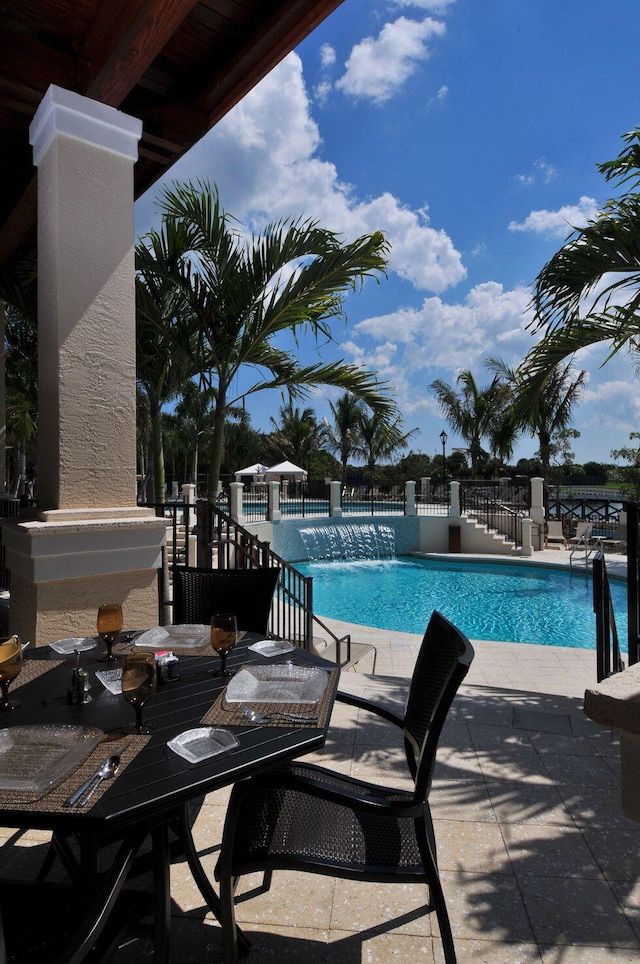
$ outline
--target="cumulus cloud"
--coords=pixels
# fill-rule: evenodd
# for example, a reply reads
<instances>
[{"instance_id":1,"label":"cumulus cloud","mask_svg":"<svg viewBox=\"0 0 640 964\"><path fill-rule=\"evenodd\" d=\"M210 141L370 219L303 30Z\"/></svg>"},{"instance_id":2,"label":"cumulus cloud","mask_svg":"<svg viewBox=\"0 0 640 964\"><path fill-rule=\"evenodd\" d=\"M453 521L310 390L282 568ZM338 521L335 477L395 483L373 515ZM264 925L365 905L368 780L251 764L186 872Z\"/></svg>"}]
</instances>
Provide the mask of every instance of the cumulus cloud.
<instances>
[{"instance_id":1,"label":"cumulus cloud","mask_svg":"<svg viewBox=\"0 0 640 964\"><path fill-rule=\"evenodd\" d=\"M443 23L428 17L420 22L401 17L395 21L386 23L377 37L367 37L353 48L347 61L345 74L336 82L336 86L349 96L369 99L380 105L392 97L416 69L418 64L429 57L428 41L442 36L446 29Z\"/></svg>"},{"instance_id":2,"label":"cumulus cloud","mask_svg":"<svg viewBox=\"0 0 640 964\"><path fill-rule=\"evenodd\" d=\"M217 183L224 207L240 220L258 232L268 220L305 215L351 239L380 229L391 244L390 269L418 289L439 293L462 280L466 273L461 257L447 233L430 225L426 208L412 210L388 192L366 199L359 198L354 188L340 180L335 164L319 158L320 132L312 116L299 57L294 53L287 58L204 138L174 169L172 176L179 179L207 178Z\"/></svg>"},{"instance_id":3,"label":"cumulus cloud","mask_svg":"<svg viewBox=\"0 0 640 964\"><path fill-rule=\"evenodd\" d=\"M445 14L450 6L454 4L457 0L391 0L396 6L405 7L412 7L428 11L435 14Z\"/></svg>"},{"instance_id":4,"label":"cumulus cloud","mask_svg":"<svg viewBox=\"0 0 640 964\"><path fill-rule=\"evenodd\" d=\"M407 412L416 411L416 391L409 386L422 383L426 395L429 383L445 371L444 377L453 379L462 368L480 370L488 354L502 356L508 364L517 364L532 345L531 335L525 329L529 319L528 308L531 291L523 286L509 291L497 282L486 282L471 289L463 302L448 304L438 297L427 297L419 308L401 308L393 312L361 321L353 327L353 339L340 347L358 364L384 361L380 369L396 388L401 406Z\"/></svg>"},{"instance_id":5,"label":"cumulus cloud","mask_svg":"<svg viewBox=\"0 0 640 964\"><path fill-rule=\"evenodd\" d=\"M581 228L598 215L599 208L595 199L583 195L576 205L566 205L556 211L547 210L543 209L531 212L525 220L521 222L512 221L509 225L509 230L544 234L550 237L565 237L574 229Z\"/></svg>"},{"instance_id":6,"label":"cumulus cloud","mask_svg":"<svg viewBox=\"0 0 640 964\"><path fill-rule=\"evenodd\" d=\"M334 48L329 43L324 43L320 49L320 58L322 67L328 67L335 63L336 59L336 53Z\"/></svg>"}]
</instances>

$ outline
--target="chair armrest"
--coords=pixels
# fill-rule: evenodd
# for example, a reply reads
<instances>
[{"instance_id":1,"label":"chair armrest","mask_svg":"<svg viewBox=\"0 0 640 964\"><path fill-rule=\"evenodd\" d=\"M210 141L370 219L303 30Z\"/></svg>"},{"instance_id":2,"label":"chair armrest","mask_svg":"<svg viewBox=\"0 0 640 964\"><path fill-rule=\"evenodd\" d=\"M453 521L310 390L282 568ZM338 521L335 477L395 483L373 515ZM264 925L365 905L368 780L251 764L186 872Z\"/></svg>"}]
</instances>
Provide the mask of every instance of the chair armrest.
<instances>
[{"instance_id":1,"label":"chair armrest","mask_svg":"<svg viewBox=\"0 0 640 964\"><path fill-rule=\"evenodd\" d=\"M393 711L364 697L359 696L343 692L339 690L336 697L337 701L371 712L381 717L402 729L404 728L404 719Z\"/></svg>"}]
</instances>

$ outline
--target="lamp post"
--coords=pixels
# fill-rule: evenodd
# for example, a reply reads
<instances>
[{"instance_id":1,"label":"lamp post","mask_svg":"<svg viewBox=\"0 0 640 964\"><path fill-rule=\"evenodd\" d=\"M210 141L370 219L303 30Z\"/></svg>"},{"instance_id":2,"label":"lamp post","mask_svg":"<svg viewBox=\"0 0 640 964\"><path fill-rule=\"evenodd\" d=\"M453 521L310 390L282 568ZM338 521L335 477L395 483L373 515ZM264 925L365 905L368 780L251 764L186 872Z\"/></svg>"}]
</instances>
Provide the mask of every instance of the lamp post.
<instances>
[{"instance_id":1,"label":"lamp post","mask_svg":"<svg viewBox=\"0 0 640 964\"><path fill-rule=\"evenodd\" d=\"M440 437L442 445L443 474L443 489L446 489L446 453L445 449L448 436L444 430L440 433Z\"/></svg>"}]
</instances>

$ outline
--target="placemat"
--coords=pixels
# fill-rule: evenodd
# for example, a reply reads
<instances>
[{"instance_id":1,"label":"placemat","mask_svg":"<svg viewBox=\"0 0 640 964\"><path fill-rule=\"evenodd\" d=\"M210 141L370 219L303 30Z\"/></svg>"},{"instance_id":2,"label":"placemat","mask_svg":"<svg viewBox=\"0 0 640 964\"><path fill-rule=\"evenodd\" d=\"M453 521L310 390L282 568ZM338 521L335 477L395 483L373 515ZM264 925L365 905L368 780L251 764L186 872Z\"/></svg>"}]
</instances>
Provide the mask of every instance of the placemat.
<instances>
[{"instance_id":1,"label":"placemat","mask_svg":"<svg viewBox=\"0 0 640 964\"><path fill-rule=\"evenodd\" d=\"M19 674L12 682L9 688L9 697L17 688L30 682L47 672L61 665L65 660L32 660L27 658L23 663L22 669Z\"/></svg>"},{"instance_id":2,"label":"placemat","mask_svg":"<svg viewBox=\"0 0 640 964\"><path fill-rule=\"evenodd\" d=\"M26 811L35 810L42 812L69 812L73 809L86 813L94 805L147 744L151 737L144 735L125 736L118 734L101 742L87 759L61 781L44 793L34 793L30 791L0 790L0 808L19 808ZM64 808L64 802L77 789L102 765L111 752L121 746L127 740L131 741L121 753L121 762L117 773L113 778L102 781L101 785L95 790L88 805L78 808Z\"/></svg>"},{"instance_id":3,"label":"placemat","mask_svg":"<svg viewBox=\"0 0 640 964\"><path fill-rule=\"evenodd\" d=\"M211 656L213 653L209 640L204 645L189 647L182 646L172 649L171 642L169 638L166 643L162 648L173 651L178 658L185 656L204 655ZM153 652L158 648L150 646L148 648L135 645L136 639L130 641L116 642L113 647L113 652L118 655L122 656L136 652ZM242 640L246 634L245 631L238 631L238 641Z\"/></svg>"},{"instance_id":4,"label":"placemat","mask_svg":"<svg viewBox=\"0 0 640 964\"><path fill-rule=\"evenodd\" d=\"M328 684L322 697L317 704L283 703L261 703L251 702L251 708L265 715L283 713L293 713L303 715L317 715L317 719L309 723L299 724L316 728L324 727L332 694L334 678L336 670L328 672ZM201 725L208 725L256 726L255 722L250 721L241 709L239 704L226 702L224 690L201 719ZM290 727L298 725L290 720L276 717L269 720L268 725L273 726Z\"/></svg>"}]
</instances>

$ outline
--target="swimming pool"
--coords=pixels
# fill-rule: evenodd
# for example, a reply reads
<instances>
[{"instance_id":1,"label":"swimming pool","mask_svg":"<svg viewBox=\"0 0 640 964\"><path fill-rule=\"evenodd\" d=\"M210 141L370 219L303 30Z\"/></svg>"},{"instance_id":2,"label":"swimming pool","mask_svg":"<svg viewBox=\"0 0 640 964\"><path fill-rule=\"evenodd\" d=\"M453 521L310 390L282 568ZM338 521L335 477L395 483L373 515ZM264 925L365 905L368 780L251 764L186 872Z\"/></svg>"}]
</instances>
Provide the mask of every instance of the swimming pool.
<instances>
[{"instance_id":1,"label":"swimming pool","mask_svg":"<svg viewBox=\"0 0 640 964\"><path fill-rule=\"evenodd\" d=\"M437 608L470 638L596 649L591 575L535 566L443 561L399 557L394 559L323 563L319 562L296 563L296 568L313 579L314 611L318 614L354 623L385 629L422 634L432 610ZM619 639L624 642L627 630L626 583L611 579L611 589Z\"/></svg>"}]
</instances>

